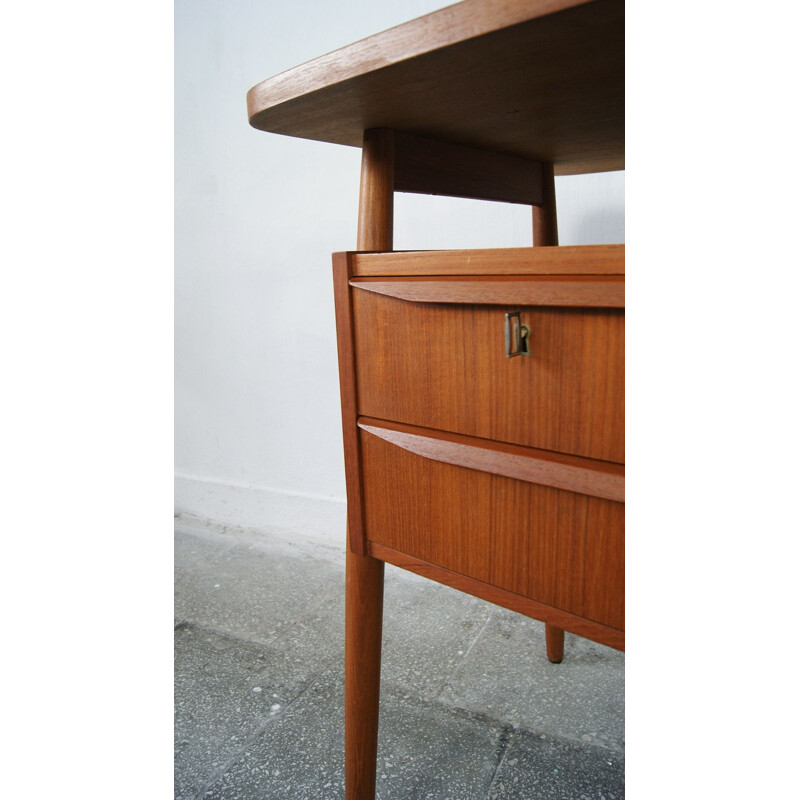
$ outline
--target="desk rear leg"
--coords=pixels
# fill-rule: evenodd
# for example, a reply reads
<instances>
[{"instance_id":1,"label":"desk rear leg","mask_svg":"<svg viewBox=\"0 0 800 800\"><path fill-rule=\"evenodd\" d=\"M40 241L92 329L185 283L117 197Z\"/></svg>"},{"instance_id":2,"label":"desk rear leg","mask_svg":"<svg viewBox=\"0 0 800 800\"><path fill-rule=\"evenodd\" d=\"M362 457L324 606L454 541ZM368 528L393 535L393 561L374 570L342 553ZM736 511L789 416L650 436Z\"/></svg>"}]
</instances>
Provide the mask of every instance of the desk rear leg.
<instances>
[{"instance_id":1,"label":"desk rear leg","mask_svg":"<svg viewBox=\"0 0 800 800\"><path fill-rule=\"evenodd\" d=\"M546 623L545 628L547 657L551 663L560 663L563 659L565 634L564 630L548 623Z\"/></svg>"}]
</instances>

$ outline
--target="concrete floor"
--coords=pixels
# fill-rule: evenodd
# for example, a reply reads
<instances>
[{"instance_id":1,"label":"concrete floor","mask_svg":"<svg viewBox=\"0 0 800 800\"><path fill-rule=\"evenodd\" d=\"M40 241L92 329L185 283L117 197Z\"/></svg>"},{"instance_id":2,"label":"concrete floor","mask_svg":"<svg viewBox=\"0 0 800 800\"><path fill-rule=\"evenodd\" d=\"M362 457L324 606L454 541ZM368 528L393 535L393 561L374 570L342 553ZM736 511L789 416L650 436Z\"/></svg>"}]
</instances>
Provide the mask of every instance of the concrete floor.
<instances>
[{"instance_id":1,"label":"concrete floor","mask_svg":"<svg viewBox=\"0 0 800 800\"><path fill-rule=\"evenodd\" d=\"M564 663L554 666L546 660L543 624L387 565L377 792L378 800L619 800L624 797L624 656L616 651L567 634ZM177 519L175 535L175 798L223 800L335 800L343 797L343 672L344 567L342 551Z\"/></svg>"}]
</instances>

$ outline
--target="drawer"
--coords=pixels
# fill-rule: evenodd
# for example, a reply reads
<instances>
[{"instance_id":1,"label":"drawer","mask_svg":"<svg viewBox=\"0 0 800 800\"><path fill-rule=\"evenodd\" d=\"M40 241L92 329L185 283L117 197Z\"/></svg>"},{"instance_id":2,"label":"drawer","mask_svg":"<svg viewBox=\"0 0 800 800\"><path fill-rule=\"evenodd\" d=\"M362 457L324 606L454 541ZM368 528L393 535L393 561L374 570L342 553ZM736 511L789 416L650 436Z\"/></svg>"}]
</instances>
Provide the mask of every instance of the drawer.
<instances>
[{"instance_id":1,"label":"drawer","mask_svg":"<svg viewBox=\"0 0 800 800\"><path fill-rule=\"evenodd\" d=\"M612 462L624 463L624 279L620 276L514 276L476 276L465 278L358 278L351 280L358 413L376 418ZM519 312L519 321L528 327L528 356L506 357L506 313Z\"/></svg>"},{"instance_id":2,"label":"drawer","mask_svg":"<svg viewBox=\"0 0 800 800\"><path fill-rule=\"evenodd\" d=\"M358 426L362 461L364 522L367 541L611 628L624 630L624 505L621 494L623 467L507 446L362 418Z\"/></svg>"}]
</instances>

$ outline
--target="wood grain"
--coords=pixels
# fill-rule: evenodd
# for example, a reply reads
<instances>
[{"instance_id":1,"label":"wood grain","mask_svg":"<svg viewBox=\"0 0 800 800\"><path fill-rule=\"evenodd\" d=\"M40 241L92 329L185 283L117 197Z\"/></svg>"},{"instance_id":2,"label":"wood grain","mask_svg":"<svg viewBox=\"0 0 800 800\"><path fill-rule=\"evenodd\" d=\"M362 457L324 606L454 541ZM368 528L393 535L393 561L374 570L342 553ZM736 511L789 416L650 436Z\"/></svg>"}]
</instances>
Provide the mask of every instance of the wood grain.
<instances>
[{"instance_id":1,"label":"wood grain","mask_svg":"<svg viewBox=\"0 0 800 800\"><path fill-rule=\"evenodd\" d=\"M534 247L553 247L558 245L557 212L554 173L553 164L543 164L543 199L541 203L533 206L532 221L533 243ZM547 659L552 663L559 663L563 660L564 648L564 630L546 622L545 629Z\"/></svg>"},{"instance_id":2,"label":"wood grain","mask_svg":"<svg viewBox=\"0 0 800 800\"><path fill-rule=\"evenodd\" d=\"M351 253L353 276L358 277L403 276L536 275L625 275L625 245L593 245L589 246L573 246L432 251L412 251L385 253Z\"/></svg>"},{"instance_id":3,"label":"wood grain","mask_svg":"<svg viewBox=\"0 0 800 800\"><path fill-rule=\"evenodd\" d=\"M535 247L548 246L557 246L559 242L557 222L556 194L554 176L554 168L552 163L542 164L542 201L533 205L532 221L533 233L533 243Z\"/></svg>"},{"instance_id":4,"label":"wood grain","mask_svg":"<svg viewBox=\"0 0 800 800\"><path fill-rule=\"evenodd\" d=\"M527 448L369 418L363 416L358 423L358 428L417 455L433 460L538 484L624 503L624 466L574 457L531 448Z\"/></svg>"},{"instance_id":5,"label":"wood grain","mask_svg":"<svg viewBox=\"0 0 800 800\"><path fill-rule=\"evenodd\" d=\"M461 146L428 138L395 132L395 191L439 195L523 204L542 203L544 198L542 166L540 162L476 148Z\"/></svg>"},{"instance_id":6,"label":"wood grain","mask_svg":"<svg viewBox=\"0 0 800 800\"><path fill-rule=\"evenodd\" d=\"M557 248L554 175L624 168L624 0L468 0L292 69L253 88L247 96L251 125L273 132L363 147L357 246L361 253L334 255L334 281L348 506L345 666L345 767L347 800L372 800L375 788L384 560L546 622L549 656L561 657L564 629L624 650L624 512L622 484L624 455L624 248ZM394 190L532 203L535 249L393 254L392 249ZM504 313L515 310L531 329L530 358L505 359L503 340Z\"/></svg>"},{"instance_id":7,"label":"wood grain","mask_svg":"<svg viewBox=\"0 0 800 800\"><path fill-rule=\"evenodd\" d=\"M625 632L568 613L506 590L477 581L471 578L397 551L377 543L370 542L369 547L370 554L381 560L482 599L535 619L547 622L575 634L621 651L625 651Z\"/></svg>"},{"instance_id":8,"label":"wood grain","mask_svg":"<svg viewBox=\"0 0 800 800\"><path fill-rule=\"evenodd\" d=\"M360 147L364 129L387 128L553 164L558 174L624 169L624 0L467 0L348 46L277 75L253 87L248 94L248 116L253 127L270 132Z\"/></svg>"},{"instance_id":9,"label":"wood grain","mask_svg":"<svg viewBox=\"0 0 800 800\"><path fill-rule=\"evenodd\" d=\"M546 649L548 660L552 663L561 663L564 655L564 645L565 633L563 628L560 628L550 623L546 623L545 627Z\"/></svg>"},{"instance_id":10,"label":"wood grain","mask_svg":"<svg viewBox=\"0 0 800 800\"><path fill-rule=\"evenodd\" d=\"M360 556L348 550L346 564L345 665L345 783L347 800L363 800L374 797L379 709L384 563L370 556Z\"/></svg>"},{"instance_id":11,"label":"wood grain","mask_svg":"<svg viewBox=\"0 0 800 800\"><path fill-rule=\"evenodd\" d=\"M349 282L351 267L349 257L334 259L334 289L337 318L337 338L340 354L340 371L348 508L348 546L346 568L345 647L345 800L372 800L375 788L380 678L384 564L367 554L363 513L363 490L359 441L356 424L357 394L353 356L353 321ZM360 250L391 249L393 229L394 165L394 139L391 132L377 130L364 132L357 239Z\"/></svg>"},{"instance_id":12,"label":"wood grain","mask_svg":"<svg viewBox=\"0 0 800 800\"><path fill-rule=\"evenodd\" d=\"M347 81L392 65L414 59L436 50L458 45L473 38L489 34L586 2L586 0L558 0L546 2L487 2L483 0L472 0L452 5L376 34L283 72L254 86L248 93L248 114L252 117L266 109L306 93L310 93Z\"/></svg>"},{"instance_id":13,"label":"wood grain","mask_svg":"<svg viewBox=\"0 0 800 800\"><path fill-rule=\"evenodd\" d=\"M481 306L411 303L371 292L352 291L359 415L605 461L624 463L624 312L620 310L548 308L518 306ZM521 321L530 327L530 357L506 358L504 336L505 312L522 309Z\"/></svg>"},{"instance_id":14,"label":"wood grain","mask_svg":"<svg viewBox=\"0 0 800 800\"><path fill-rule=\"evenodd\" d=\"M395 156L393 131L378 129L364 131L363 138L357 240L358 250L373 250L378 251L391 250L393 246L394 174Z\"/></svg>"},{"instance_id":15,"label":"wood grain","mask_svg":"<svg viewBox=\"0 0 800 800\"><path fill-rule=\"evenodd\" d=\"M350 266L347 253L333 254L333 273L335 312L341 405L346 489L347 495L347 535L349 548L356 554L366 555L366 544L364 530L360 470L359 472L359 444L357 428L357 395L354 356L354 336L349 283Z\"/></svg>"},{"instance_id":16,"label":"wood grain","mask_svg":"<svg viewBox=\"0 0 800 800\"><path fill-rule=\"evenodd\" d=\"M436 278L430 277L408 278L363 278L350 280L354 288L416 303L441 303L497 305L558 306L597 308L625 308L625 285L623 276L532 276L523 280L517 280L510 276L497 276L489 280L478 277L457 278L453 277Z\"/></svg>"},{"instance_id":17,"label":"wood grain","mask_svg":"<svg viewBox=\"0 0 800 800\"><path fill-rule=\"evenodd\" d=\"M364 475L364 502L367 539L410 556L612 628L624 629L624 504L542 486L422 458L365 431L360 432Z\"/></svg>"}]
</instances>

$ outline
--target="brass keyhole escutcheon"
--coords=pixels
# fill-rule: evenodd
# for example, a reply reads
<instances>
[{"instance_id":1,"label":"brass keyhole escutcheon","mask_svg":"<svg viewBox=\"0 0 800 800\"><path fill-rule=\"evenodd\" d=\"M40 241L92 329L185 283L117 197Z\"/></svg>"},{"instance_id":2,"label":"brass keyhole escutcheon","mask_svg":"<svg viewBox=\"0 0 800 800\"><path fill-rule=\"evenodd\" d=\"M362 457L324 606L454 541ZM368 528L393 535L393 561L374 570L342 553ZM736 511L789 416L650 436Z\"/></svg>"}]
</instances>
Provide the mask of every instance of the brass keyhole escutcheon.
<instances>
[{"instance_id":1,"label":"brass keyhole escutcheon","mask_svg":"<svg viewBox=\"0 0 800 800\"><path fill-rule=\"evenodd\" d=\"M506 313L505 318L505 339L506 357L509 358L516 356L530 356L529 340L530 336L530 331L529 327L521 322L520 317L520 311Z\"/></svg>"}]
</instances>

